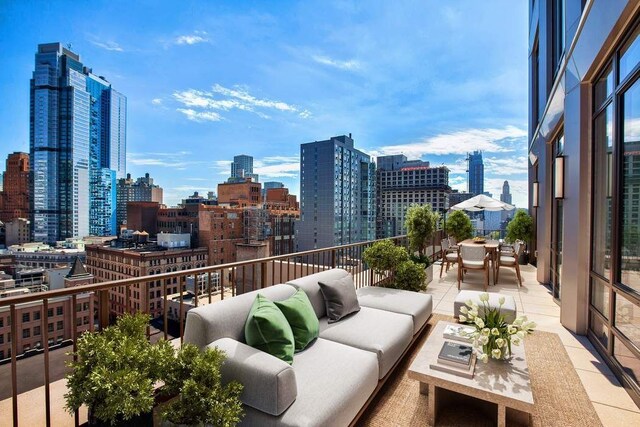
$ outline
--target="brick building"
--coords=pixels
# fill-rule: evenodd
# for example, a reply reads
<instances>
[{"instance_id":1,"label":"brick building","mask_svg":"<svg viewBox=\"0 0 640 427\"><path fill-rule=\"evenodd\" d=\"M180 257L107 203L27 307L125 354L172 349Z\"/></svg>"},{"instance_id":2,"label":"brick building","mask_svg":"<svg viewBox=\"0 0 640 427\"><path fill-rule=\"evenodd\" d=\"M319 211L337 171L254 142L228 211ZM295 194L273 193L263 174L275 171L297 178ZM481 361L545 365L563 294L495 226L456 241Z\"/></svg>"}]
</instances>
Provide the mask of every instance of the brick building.
<instances>
[{"instance_id":1,"label":"brick building","mask_svg":"<svg viewBox=\"0 0 640 427\"><path fill-rule=\"evenodd\" d=\"M133 230L146 231L152 237L156 235L158 231L158 214L160 209L160 205L158 202L144 201L137 201L133 202L128 202L126 208L127 229Z\"/></svg>"},{"instance_id":2,"label":"brick building","mask_svg":"<svg viewBox=\"0 0 640 427\"><path fill-rule=\"evenodd\" d=\"M188 249L190 248L166 250L152 243L144 245L135 247L122 248L103 245L90 245L86 246L87 256L87 269L95 278L95 282L100 282L165 273L203 267L208 265L208 252L206 248ZM130 309L148 311L154 317L162 315L163 285L160 280L149 282L147 289L146 284L137 284L130 287ZM110 291L110 310L113 316L124 314L126 301L125 287L120 287ZM178 290L178 282L175 278L168 283L167 294L175 294Z\"/></svg>"},{"instance_id":3,"label":"brick building","mask_svg":"<svg viewBox=\"0 0 640 427\"><path fill-rule=\"evenodd\" d=\"M253 182L250 178L245 178L245 182L228 182L218 184L218 204L228 204L241 207L248 206L256 206L262 203L261 184L257 182Z\"/></svg>"},{"instance_id":4,"label":"brick building","mask_svg":"<svg viewBox=\"0 0 640 427\"><path fill-rule=\"evenodd\" d=\"M158 210L156 218L157 224L156 229L158 233L187 233L191 235L192 248L201 246L199 242L199 210L202 206L198 204L187 204L180 207L162 208ZM150 232L150 236L154 236L154 234Z\"/></svg>"},{"instance_id":5,"label":"brick building","mask_svg":"<svg viewBox=\"0 0 640 427\"><path fill-rule=\"evenodd\" d=\"M30 207L29 202L29 153L14 152L8 156L6 163L6 169L3 179L3 190L0 196L0 221L7 222L15 218L29 218Z\"/></svg>"},{"instance_id":6,"label":"brick building","mask_svg":"<svg viewBox=\"0 0 640 427\"><path fill-rule=\"evenodd\" d=\"M201 205L198 213L199 231L199 245L208 248L209 264L214 265L228 263L236 261L236 245L244 242L244 235L243 212L242 208L230 208L218 206L207 206Z\"/></svg>"},{"instance_id":7,"label":"brick building","mask_svg":"<svg viewBox=\"0 0 640 427\"><path fill-rule=\"evenodd\" d=\"M277 211L297 211L299 214L299 204L297 200L297 196L290 194L288 188L271 188L266 190L266 199L263 206L268 210Z\"/></svg>"}]
</instances>

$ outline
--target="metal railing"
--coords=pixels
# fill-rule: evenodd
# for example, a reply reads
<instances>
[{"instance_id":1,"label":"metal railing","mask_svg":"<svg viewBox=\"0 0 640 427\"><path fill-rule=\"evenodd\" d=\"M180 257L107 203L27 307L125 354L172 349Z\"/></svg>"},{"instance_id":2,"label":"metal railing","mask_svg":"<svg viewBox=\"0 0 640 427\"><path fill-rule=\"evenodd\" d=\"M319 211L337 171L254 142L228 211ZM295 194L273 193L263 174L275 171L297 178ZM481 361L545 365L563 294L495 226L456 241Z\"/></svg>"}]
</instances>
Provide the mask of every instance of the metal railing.
<instances>
[{"instance_id":1,"label":"metal railing","mask_svg":"<svg viewBox=\"0 0 640 427\"><path fill-rule=\"evenodd\" d=\"M387 276L374 274L363 261L363 251L377 241L364 242L264 258L131 278L8 297L0 300L0 332L10 328L10 338L4 333L4 348L10 339L10 358L0 365L0 369L10 368L11 386L10 395L6 380L0 386L0 403L10 397L14 427L18 425L18 394L44 385L44 421L47 426L52 424L52 416L50 383L62 379L65 369L52 369L50 365L52 353L70 350L56 347L70 343L72 351L76 352L76 339L82 332L99 330L111 324L116 317L124 313L143 312L151 315L152 321L147 330L148 339L182 339L187 310L202 304L209 304L247 292L282 283L325 270L340 267L352 273L356 288L379 285ZM18 363L25 360L25 347L27 353L35 353L42 358L42 365L27 369L42 369L40 380L30 384L19 384ZM440 241L445 234L438 229L426 254L434 261L440 254ZM19 348L18 343L27 338L33 342L36 331L41 339L33 350L30 345ZM406 246L408 242L405 235L391 238L398 245ZM75 426L80 423L77 410L73 417ZM56 362L63 363L62 358L56 357ZM29 377L33 380L34 374L31 370ZM57 377L52 376L53 371L58 372ZM170 293L175 287L178 292ZM64 313L63 318L55 316Z\"/></svg>"}]
</instances>

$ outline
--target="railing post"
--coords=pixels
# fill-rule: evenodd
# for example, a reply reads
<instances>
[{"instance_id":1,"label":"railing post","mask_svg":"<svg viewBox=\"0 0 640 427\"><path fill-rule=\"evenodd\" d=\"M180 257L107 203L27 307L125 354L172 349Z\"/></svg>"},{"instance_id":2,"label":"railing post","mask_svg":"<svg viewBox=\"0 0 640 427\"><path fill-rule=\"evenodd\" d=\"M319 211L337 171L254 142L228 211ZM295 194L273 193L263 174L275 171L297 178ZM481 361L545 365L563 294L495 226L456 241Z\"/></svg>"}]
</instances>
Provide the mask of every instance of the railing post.
<instances>
[{"instance_id":1,"label":"railing post","mask_svg":"<svg viewBox=\"0 0 640 427\"><path fill-rule=\"evenodd\" d=\"M261 289L266 287L267 273L266 262L262 261L264 262L261 262L261 282L260 287Z\"/></svg>"},{"instance_id":2,"label":"railing post","mask_svg":"<svg viewBox=\"0 0 640 427\"><path fill-rule=\"evenodd\" d=\"M336 268L336 251L337 250L333 249L331 251L331 266L332 268Z\"/></svg>"},{"instance_id":3,"label":"railing post","mask_svg":"<svg viewBox=\"0 0 640 427\"><path fill-rule=\"evenodd\" d=\"M103 330L105 328L109 325L109 316L110 312L109 303L109 290L101 290L97 292L98 294L98 312L99 330Z\"/></svg>"}]
</instances>

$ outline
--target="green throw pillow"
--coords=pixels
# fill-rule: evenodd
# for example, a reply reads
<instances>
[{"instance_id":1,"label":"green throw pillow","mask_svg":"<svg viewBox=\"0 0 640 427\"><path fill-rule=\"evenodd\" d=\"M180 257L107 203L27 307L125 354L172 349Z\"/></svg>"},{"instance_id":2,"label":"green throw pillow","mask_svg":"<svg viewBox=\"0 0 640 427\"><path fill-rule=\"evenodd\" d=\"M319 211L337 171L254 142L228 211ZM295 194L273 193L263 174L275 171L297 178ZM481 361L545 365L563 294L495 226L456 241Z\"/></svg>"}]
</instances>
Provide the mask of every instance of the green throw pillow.
<instances>
[{"instance_id":1,"label":"green throw pillow","mask_svg":"<svg viewBox=\"0 0 640 427\"><path fill-rule=\"evenodd\" d=\"M303 350L319 335L319 322L308 297L301 288L296 293L286 300L282 301L275 301L274 303L283 313L292 329L295 342L295 352Z\"/></svg>"},{"instance_id":2,"label":"green throw pillow","mask_svg":"<svg viewBox=\"0 0 640 427\"><path fill-rule=\"evenodd\" d=\"M246 343L252 347L266 352L292 365L295 348L293 332L282 311L271 301L258 293L255 299L245 324L245 337Z\"/></svg>"}]
</instances>

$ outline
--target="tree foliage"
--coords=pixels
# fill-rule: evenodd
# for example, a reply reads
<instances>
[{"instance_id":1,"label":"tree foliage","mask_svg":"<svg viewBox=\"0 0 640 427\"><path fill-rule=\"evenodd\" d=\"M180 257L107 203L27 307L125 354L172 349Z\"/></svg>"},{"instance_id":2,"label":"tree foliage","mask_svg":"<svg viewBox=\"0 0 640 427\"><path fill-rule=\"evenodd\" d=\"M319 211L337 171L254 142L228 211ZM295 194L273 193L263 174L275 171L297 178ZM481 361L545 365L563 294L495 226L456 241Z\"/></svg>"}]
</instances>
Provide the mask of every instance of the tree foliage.
<instances>
[{"instance_id":1,"label":"tree foliage","mask_svg":"<svg viewBox=\"0 0 640 427\"><path fill-rule=\"evenodd\" d=\"M530 241L533 235L533 219L526 211L519 209L515 214L514 218L507 224L507 229L506 240L509 242L515 242L517 239L526 242Z\"/></svg>"},{"instance_id":2,"label":"tree foliage","mask_svg":"<svg viewBox=\"0 0 640 427\"><path fill-rule=\"evenodd\" d=\"M395 272L394 279L391 286L395 288L400 289L417 292L426 290L427 286L425 282L426 278L425 265L413 262L414 261L406 261L399 264Z\"/></svg>"},{"instance_id":3,"label":"tree foliage","mask_svg":"<svg viewBox=\"0 0 640 427\"><path fill-rule=\"evenodd\" d=\"M429 204L422 205L412 204L407 211L405 221L405 226L407 230L409 241L409 246L412 251L418 251L420 259L425 259L425 248L430 244L438 222L439 216L436 212L434 212Z\"/></svg>"},{"instance_id":4,"label":"tree foliage","mask_svg":"<svg viewBox=\"0 0 640 427\"><path fill-rule=\"evenodd\" d=\"M471 238L473 233L473 227L470 219L468 215L462 211L454 211L447 217L446 224L446 231L449 235L454 237L458 241L462 241Z\"/></svg>"},{"instance_id":5,"label":"tree foliage","mask_svg":"<svg viewBox=\"0 0 640 427\"><path fill-rule=\"evenodd\" d=\"M191 344L185 344L177 353L172 364L168 366L164 377L165 385L163 391L168 395L180 395L162 411L162 418L175 424L198 425L210 425L228 427L237 425L243 415L242 405L239 398L244 388L239 382L233 381L224 386L222 385L220 369L226 357L224 352L216 348L209 348L202 352L195 346Z\"/></svg>"},{"instance_id":6,"label":"tree foliage","mask_svg":"<svg viewBox=\"0 0 640 427\"><path fill-rule=\"evenodd\" d=\"M73 412L85 404L97 419L107 423L115 424L116 422L128 420L151 411L154 403L154 383L159 379L172 355L172 349L169 343L163 340L153 345L147 340L146 331L150 317L142 314L132 315L126 314L118 319L116 325L105 328L102 332L86 332L77 341L76 361L67 362L72 371L66 376L68 391L65 395L67 411Z\"/></svg>"},{"instance_id":7,"label":"tree foliage","mask_svg":"<svg viewBox=\"0 0 640 427\"><path fill-rule=\"evenodd\" d=\"M425 290L427 286L425 283L426 275L424 270L427 265L415 262L410 260L407 250L403 247L395 245L391 240L383 240L377 242L366 248L363 254L363 259L372 270L377 274L388 274L390 280L384 281L384 286L413 291L418 291Z\"/></svg>"}]
</instances>

